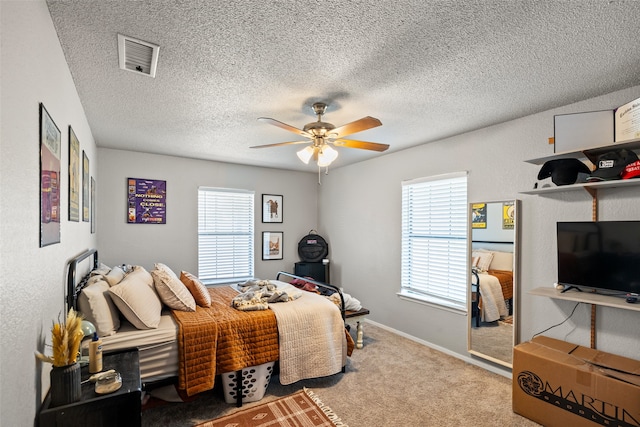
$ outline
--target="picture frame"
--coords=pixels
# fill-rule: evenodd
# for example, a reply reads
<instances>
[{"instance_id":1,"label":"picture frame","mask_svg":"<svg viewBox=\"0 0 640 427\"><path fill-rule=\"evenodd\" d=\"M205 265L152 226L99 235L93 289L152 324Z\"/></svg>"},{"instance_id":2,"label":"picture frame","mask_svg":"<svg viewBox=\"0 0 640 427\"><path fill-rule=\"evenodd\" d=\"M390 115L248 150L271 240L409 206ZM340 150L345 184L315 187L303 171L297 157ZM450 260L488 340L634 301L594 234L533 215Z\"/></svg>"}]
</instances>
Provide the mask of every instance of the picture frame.
<instances>
[{"instance_id":1,"label":"picture frame","mask_svg":"<svg viewBox=\"0 0 640 427\"><path fill-rule=\"evenodd\" d=\"M90 182L91 203L90 206L90 231L93 235L96 231L96 224L95 220L96 212L96 183L94 177L91 177Z\"/></svg>"},{"instance_id":2,"label":"picture frame","mask_svg":"<svg viewBox=\"0 0 640 427\"><path fill-rule=\"evenodd\" d=\"M283 260L283 232L266 231L262 233L262 260Z\"/></svg>"},{"instance_id":3,"label":"picture frame","mask_svg":"<svg viewBox=\"0 0 640 427\"><path fill-rule=\"evenodd\" d=\"M487 229L487 210L486 203L476 203L472 205L472 229Z\"/></svg>"},{"instance_id":4,"label":"picture frame","mask_svg":"<svg viewBox=\"0 0 640 427\"><path fill-rule=\"evenodd\" d=\"M61 154L61 132L47 111L43 103L40 103L39 141L40 145L40 248L60 242L61 233L60 220L60 186Z\"/></svg>"},{"instance_id":5,"label":"picture frame","mask_svg":"<svg viewBox=\"0 0 640 427\"><path fill-rule=\"evenodd\" d=\"M162 180L143 178L133 178L129 177L127 180L127 223L132 224L166 224L166 219L167 207L166 203L167 191L167 182Z\"/></svg>"},{"instance_id":6,"label":"picture frame","mask_svg":"<svg viewBox=\"0 0 640 427\"><path fill-rule=\"evenodd\" d=\"M90 220L89 214L90 208L89 206L90 202L89 164L89 160L87 154L83 149L83 161L82 184L83 189L82 212L82 216L83 222L89 222Z\"/></svg>"},{"instance_id":7,"label":"picture frame","mask_svg":"<svg viewBox=\"0 0 640 427\"><path fill-rule=\"evenodd\" d=\"M283 223L283 195L262 194L262 223Z\"/></svg>"},{"instance_id":8,"label":"picture frame","mask_svg":"<svg viewBox=\"0 0 640 427\"><path fill-rule=\"evenodd\" d=\"M80 202L80 144L70 124L68 128L69 132L68 142L69 158L69 169L68 174L69 178L68 193L68 213L69 221L79 222Z\"/></svg>"}]
</instances>

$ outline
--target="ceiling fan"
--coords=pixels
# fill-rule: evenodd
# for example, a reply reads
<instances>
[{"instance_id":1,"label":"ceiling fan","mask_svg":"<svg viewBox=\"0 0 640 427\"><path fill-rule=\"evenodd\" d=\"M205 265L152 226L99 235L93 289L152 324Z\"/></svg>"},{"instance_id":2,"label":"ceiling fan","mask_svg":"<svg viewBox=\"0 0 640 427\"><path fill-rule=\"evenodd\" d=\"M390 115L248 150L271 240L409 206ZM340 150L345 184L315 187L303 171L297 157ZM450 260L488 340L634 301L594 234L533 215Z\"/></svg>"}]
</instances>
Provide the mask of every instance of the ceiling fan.
<instances>
[{"instance_id":1,"label":"ceiling fan","mask_svg":"<svg viewBox=\"0 0 640 427\"><path fill-rule=\"evenodd\" d=\"M336 128L332 123L323 122L322 118L327 108L327 104L320 102L312 104L312 108L317 117L317 121L306 124L302 130L271 118L262 117L257 120L268 123L307 138L308 140L286 142L255 146L250 148L263 148L297 144L311 144L297 152L298 157L307 165L313 156L319 167L328 167L338 156L338 152L331 146L345 147L383 152L388 149L390 145L342 138L346 136L383 125L378 119L368 116Z\"/></svg>"}]
</instances>

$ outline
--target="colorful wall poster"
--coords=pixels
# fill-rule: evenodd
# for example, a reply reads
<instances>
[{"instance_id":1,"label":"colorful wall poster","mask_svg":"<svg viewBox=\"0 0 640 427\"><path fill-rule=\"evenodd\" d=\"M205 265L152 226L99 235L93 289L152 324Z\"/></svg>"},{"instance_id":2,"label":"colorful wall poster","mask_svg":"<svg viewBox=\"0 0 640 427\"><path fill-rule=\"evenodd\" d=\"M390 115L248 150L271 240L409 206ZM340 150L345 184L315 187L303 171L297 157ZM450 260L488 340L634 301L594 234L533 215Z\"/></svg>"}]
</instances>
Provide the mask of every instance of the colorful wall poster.
<instances>
[{"instance_id":1,"label":"colorful wall poster","mask_svg":"<svg viewBox=\"0 0 640 427\"><path fill-rule=\"evenodd\" d=\"M150 179L127 178L128 186L127 223L166 224L166 181Z\"/></svg>"}]
</instances>

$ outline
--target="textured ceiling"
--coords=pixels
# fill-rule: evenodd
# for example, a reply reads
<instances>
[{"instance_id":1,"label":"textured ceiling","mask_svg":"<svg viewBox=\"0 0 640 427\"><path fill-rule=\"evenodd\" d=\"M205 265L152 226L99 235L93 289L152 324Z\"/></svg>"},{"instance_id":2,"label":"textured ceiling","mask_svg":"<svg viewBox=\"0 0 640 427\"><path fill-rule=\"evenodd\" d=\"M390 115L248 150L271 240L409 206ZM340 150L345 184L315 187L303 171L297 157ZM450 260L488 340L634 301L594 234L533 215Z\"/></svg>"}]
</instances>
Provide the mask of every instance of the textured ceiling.
<instances>
[{"instance_id":1,"label":"textured ceiling","mask_svg":"<svg viewBox=\"0 0 640 427\"><path fill-rule=\"evenodd\" d=\"M297 135L256 120L260 117L270 117L299 128L316 119L310 107L315 100L330 103L324 120L338 126L369 115L381 119L383 126L352 135L353 139L390 144L388 153L640 84L640 1L626 0L503 1L385 0L376 1L340 0L186 1L165 0L73 1L46 1L95 139L98 146L278 168L314 171L314 164L305 165L294 155L301 145L256 150L249 146L299 140ZM118 69L117 33L161 45L156 79ZM339 147L340 155L333 168L385 154Z\"/></svg>"}]
</instances>

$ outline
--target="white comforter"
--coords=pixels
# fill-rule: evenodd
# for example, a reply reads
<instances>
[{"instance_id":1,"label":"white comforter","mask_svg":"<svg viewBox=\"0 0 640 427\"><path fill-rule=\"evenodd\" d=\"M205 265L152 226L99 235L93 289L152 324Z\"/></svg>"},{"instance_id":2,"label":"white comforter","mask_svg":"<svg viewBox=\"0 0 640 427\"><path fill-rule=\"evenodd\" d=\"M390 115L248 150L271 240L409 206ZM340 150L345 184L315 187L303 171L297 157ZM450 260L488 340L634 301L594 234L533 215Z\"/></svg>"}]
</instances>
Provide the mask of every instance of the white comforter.
<instances>
[{"instance_id":1,"label":"white comforter","mask_svg":"<svg viewBox=\"0 0 640 427\"><path fill-rule=\"evenodd\" d=\"M480 283L480 291L482 298L482 318L484 322L492 322L508 315L508 311L502 291L502 288L499 281L496 277L486 273L479 273L478 275Z\"/></svg>"},{"instance_id":2,"label":"white comforter","mask_svg":"<svg viewBox=\"0 0 640 427\"><path fill-rule=\"evenodd\" d=\"M280 382L284 385L288 385L303 379L316 378L335 374L341 371L346 361L347 346L343 320L337 306L323 296L308 292L302 292L302 296L296 300L282 303L273 303L268 306L276 315L279 337L279 344ZM289 288L297 289L288 283L273 281L285 291ZM305 329L299 326L305 324Z\"/></svg>"}]
</instances>

